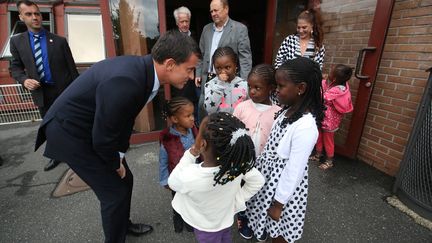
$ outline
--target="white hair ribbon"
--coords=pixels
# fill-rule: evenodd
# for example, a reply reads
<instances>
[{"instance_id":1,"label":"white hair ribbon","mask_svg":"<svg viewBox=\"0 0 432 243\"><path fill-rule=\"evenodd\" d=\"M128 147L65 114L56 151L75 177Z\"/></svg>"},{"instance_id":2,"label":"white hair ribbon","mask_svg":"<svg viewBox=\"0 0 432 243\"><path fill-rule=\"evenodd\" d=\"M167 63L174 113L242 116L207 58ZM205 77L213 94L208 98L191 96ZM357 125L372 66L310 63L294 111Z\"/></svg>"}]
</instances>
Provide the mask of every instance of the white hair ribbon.
<instances>
[{"instance_id":1,"label":"white hair ribbon","mask_svg":"<svg viewBox=\"0 0 432 243\"><path fill-rule=\"evenodd\" d=\"M232 131L232 136L230 141L230 145L233 146L236 142L239 137L246 135L248 135L248 133L246 129L239 129L237 130L233 132Z\"/></svg>"}]
</instances>

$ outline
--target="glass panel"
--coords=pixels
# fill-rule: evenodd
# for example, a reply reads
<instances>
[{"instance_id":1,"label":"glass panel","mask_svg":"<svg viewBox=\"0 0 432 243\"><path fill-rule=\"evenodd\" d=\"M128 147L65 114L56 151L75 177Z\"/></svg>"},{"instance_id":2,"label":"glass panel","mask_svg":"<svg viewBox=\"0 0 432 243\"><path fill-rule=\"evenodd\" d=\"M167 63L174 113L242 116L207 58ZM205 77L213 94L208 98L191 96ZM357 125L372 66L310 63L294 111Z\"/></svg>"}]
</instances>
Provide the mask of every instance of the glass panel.
<instances>
[{"instance_id":1,"label":"glass panel","mask_svg":"<svg viewBox=\"0 0 432 243\"><path fill-rule=\"evenodd\" d=\"M157 0L110 0L111 19L113 24L113 30L117 56L124 55L144 55L148 54L160 35L158 13ZM162 118L162 109L165 98L163 85L152 102L145 106L137 118L134 129L138 132L149 132L163 129L166 125Z\"/></svg>"},{"instance_id":2,"label":"glass panel","mask_svg":"<svg viewBox=\"0 0 432 243\"><path fill-rule=\"evenodd\" d=\"M367 47L376 7L377 0L361 0L357 1L335 0L322 0L320 6L324 24L324 41L326 53L323 72L328 73L333 65L338 64L345 64L355 68L358 53L360 49ZM335 138L335 143L342 145L345 144L352 113L346 115ZM359 80L353 77L349 82L351 91L353 98L353 102L355 103Z\"/></svg>"},{"instance_id":3,"label":"glass panel","mask_svg":"<svg viewBox=\"0 0 432 243\"><path fill-rule=\"evenodd\" d=\"M67 17L68 41L75 61L77 63L94 63L105 59L105 49L101 15L88 15L68 14Z\"/></svg>"}]
</instances>

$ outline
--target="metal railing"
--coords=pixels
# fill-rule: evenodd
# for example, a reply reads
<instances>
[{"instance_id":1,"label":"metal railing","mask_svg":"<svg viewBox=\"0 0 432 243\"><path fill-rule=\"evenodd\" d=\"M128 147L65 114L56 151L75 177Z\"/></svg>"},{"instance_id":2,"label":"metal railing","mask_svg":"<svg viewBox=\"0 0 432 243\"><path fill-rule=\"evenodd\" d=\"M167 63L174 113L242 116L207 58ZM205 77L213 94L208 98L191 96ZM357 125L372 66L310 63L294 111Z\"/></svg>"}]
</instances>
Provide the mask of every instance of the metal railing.
<instances>
[{"instance_id":1,"label":"metal railing","mask_svg":"<svg viewBox=\"0 0 432 243\"><path fill-rule=\"evenodd\" d=\"M13 84L11 85L0 85L0 125L17 123L28 122L32 121L41 120L41 117L38 108L34 104L32 99L31 94L28 90L24 89L21 84Z\"/></svg>"},{"instance_id":2,"label":"metal railing","mask_svg":"<svg viewBox=\"0 0 432 243\"><path fill-rule=\"evenodd\" d=\"M400 168L396 180L393 191L403 203L404 203L411 209L420 215L431 220L432 220L432 68L426 70L430 72L427 86L418 110L416 118Z\"/></svg>"}]
</instances>

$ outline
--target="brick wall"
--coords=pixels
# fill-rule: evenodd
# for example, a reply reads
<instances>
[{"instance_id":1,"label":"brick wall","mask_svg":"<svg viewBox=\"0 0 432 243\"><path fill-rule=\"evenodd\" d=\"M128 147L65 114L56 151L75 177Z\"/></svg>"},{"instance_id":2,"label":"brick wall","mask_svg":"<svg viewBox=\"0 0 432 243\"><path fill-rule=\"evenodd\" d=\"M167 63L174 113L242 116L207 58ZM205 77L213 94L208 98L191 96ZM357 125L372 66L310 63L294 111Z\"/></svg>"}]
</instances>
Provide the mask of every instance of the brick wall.
<instances>
[{"instance_id":1,"label":"brick wall","mask_svg":"<svg viewBox=\"0 0 432 243\"><path fill-rule=\"evenodd\" d=\"M396 175L415 119L417 109L425 88L428 76L425 70L432 66L432 0L397 0L394 7L391 22L377 76L357 156L360 160L369 164L390 175ZM357 60L358 50L367 46L376 5L376 1L366 0L355 1L351 0L328 0L321 2L320 7L324 22L326 54L323 73L328 73L333 64L342 63L354 67ZM347 115L342 122L340 130L336 133L335 142L341 145L345 143L351 116ZM359 81L355 78L351 78L350 83L354 103L355 103Z\"/></svg>"},{"instance_id":2,"label":"brick wall","mask_svg":"<svg viewBox=\"0 0 432 243\"><path fill-rule=\"evenodd\" d=\"M415 118L417 109L427 83L428 73L424 71L432 65L432 0L412 0L406 1L398 0L395 4L389 29L368 113L358 153L358 158L367 163L390 175L395 175L399 168Z\"/></svg>"}]
</instances>

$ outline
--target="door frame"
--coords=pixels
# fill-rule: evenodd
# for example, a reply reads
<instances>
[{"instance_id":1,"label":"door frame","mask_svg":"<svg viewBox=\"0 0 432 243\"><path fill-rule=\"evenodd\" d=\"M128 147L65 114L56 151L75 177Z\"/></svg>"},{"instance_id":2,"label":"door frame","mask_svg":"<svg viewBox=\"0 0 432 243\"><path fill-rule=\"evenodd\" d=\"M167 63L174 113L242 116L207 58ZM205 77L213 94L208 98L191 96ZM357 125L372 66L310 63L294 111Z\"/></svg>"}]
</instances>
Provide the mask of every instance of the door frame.
<instances>
[{"instance_id":1,"label":"door frame","mask_svg":"<svg viewBox=\"0 0 432 243\"><path fill-rule=\"evenodd\" d=\"M375 51L368 51L364 53L363 64L361 70L355 70L360 74L364 76L368 76L368 78L359 79L359 83L356 101L354 107L354 111L351 119L346 141L344 145L335 145L335 149L338 154L354 159L356 157L361 140L367 116L367 114L376 80L388 30L390 23L395 0L377 0L376 8L368 42L367 47L375 47ZM358 60L362 60L361 56ZM359 63L356 67L360 67Z\"/></svg>"}]
</instances>

